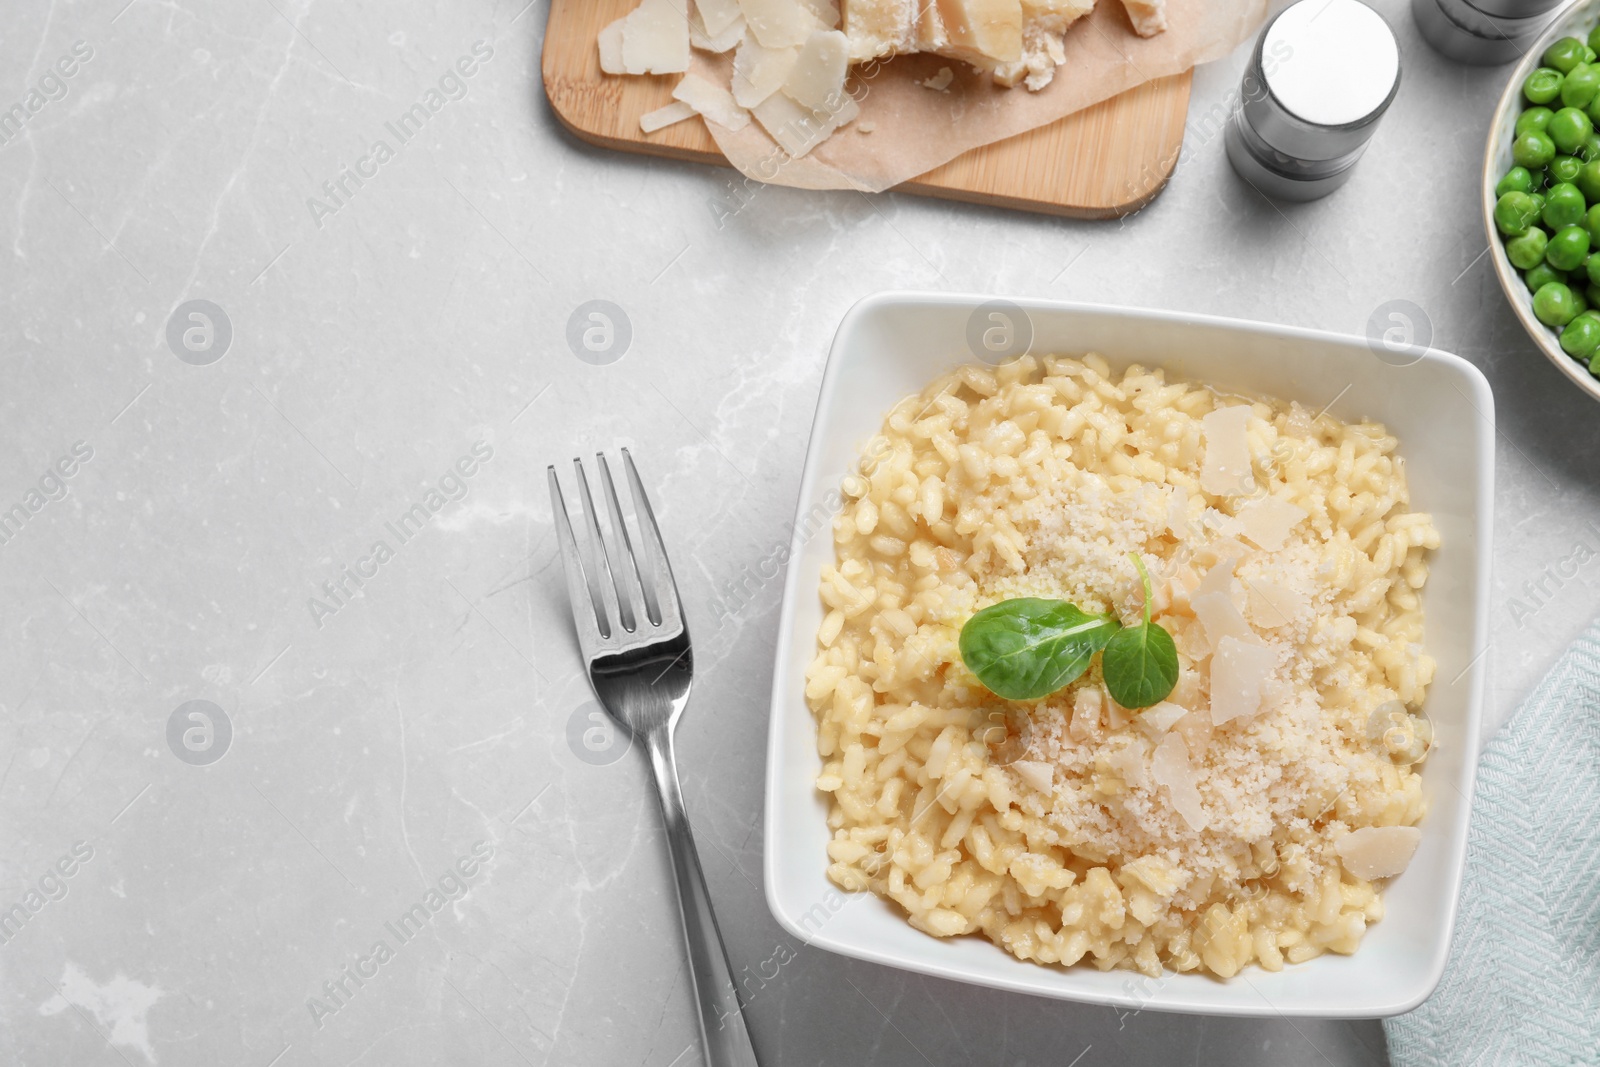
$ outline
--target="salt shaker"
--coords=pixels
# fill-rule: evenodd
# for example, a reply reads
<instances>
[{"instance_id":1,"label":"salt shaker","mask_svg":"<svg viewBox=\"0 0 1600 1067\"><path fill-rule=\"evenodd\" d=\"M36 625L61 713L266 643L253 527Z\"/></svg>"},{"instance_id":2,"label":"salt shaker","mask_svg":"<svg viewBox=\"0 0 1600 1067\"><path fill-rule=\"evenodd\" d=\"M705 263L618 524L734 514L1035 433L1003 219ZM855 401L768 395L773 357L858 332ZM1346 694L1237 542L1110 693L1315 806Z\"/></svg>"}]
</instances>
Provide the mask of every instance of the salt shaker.
<instances>
[{"instance_id":1,"label":"salt shaker","mask_svg":"<svg viewBox=\"0 0 1600 1067\"><path fill-rule=\"evenodd\" d=\"M1554 18L1564 0L1412 0L1413 17L1424 37L1441 54L1461 62L1476 65L1500 65L1520 58Z\"/></svg>"},{"instance_id":2,"label":"salt shaker","mask_svg":"<svg viewBox=\"0 0 1600 1067\"><path fill-rule=\"evenodd\" d=\"M1241 86L1241 100L1228 125L1225 144L1232 166L1245 180L1265 194L1276 199L1306 201L1327 195L1346 181L1398 89L1400 77L1399 50L1393 32L1379 13L1358 0L1301 0L1282 11L1261 32Z\"/></svg>"}]
</instances>

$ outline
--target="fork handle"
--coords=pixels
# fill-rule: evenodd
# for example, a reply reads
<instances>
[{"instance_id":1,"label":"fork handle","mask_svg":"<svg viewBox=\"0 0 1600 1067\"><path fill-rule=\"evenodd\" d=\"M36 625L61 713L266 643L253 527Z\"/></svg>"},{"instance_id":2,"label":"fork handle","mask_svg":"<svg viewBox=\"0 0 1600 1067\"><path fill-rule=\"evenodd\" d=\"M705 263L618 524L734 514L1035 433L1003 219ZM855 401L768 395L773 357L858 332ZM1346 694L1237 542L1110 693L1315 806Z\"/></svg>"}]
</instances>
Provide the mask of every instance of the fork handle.
<instances>
[{"instance_id":1,"label":"fork handle","mask_svg":"<svg viewBox=\"0 0 1600 1067\"><path fill-rule=\"evenodd\" d=\"M658 790L675 877L680 916L690 960L690 971L696 998L706 1067L759 1067L712 907L686 812L676 768L670 727L650 732L645 739Z\"/></svg>"}]
</instances>

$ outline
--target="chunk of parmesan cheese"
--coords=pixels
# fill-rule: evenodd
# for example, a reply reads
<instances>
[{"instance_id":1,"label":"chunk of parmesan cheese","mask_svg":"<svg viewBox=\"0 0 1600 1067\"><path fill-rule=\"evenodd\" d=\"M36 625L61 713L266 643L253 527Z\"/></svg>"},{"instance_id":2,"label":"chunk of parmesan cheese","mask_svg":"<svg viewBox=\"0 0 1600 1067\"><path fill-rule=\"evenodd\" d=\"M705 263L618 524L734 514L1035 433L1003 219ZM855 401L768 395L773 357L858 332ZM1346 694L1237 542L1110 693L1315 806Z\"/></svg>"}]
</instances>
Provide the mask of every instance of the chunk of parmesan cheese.
<instances>
[{"instance_id":1,"label":"chunk of parmesan cheese","mask_svg":"<svg viewBox=\"0 0 1600 1067\"><path fill-rule=\"evenodd\" d=\"M945 91L954 80L954 73L950 67L942 67L935 75L920 82L924 87L936 91Z\"/></svg>"},{"instance_id":2,"label":"chunk of parmesan cheese","mask_svg":"<svg viewBox=\"0 0 1600 1067\"><path fill-rule=\"evenodd\" d=\"M1277 661L1272 650L1258 643L1245 641L1229 636L1221 639L1216 645L1211 664L1211 707L1213 722L1220 725L1235 718L1255 715L1261 710L1263 687Z\"/></svg>"},{"instance_id":3,"label":"chunk of parmesan cheese","mask_svg":"<svg viewBox=\"0 0 1600 1067\"><path fill-rule=\"evenodd\" d=\"M800 54L799 47L781 48L768 48L762 45L751 35L747 35L735 53L731 87L735 99L741 107L754 108L781 88L791 72Z\"/></svg>"},{"instance_id":4,"label":"chunk of parmesan cheese","mask_svg":"<svg viewBox=\"0 0 1600 1067\"><path fill-rule=\"evenodd\" d=\"M1255 486L1246 428L1254 413L1248 404L1215 409L1202 419L1204 450L1200 480L1201 488L1208 493L1220 496L1240 495L1251 492Z\"/></svg>"},{"instance_id":5,"label":"chunk of parmesan cheese","mask_svg":"<svg viewBox=\"0 0 1600 1067\"><path fill-rule=\"evenodd\" d=\"M739 130L749 125L750 113L737 104L733 96L724 88L694 73L685 75L673 91L674 98L688 105L708 120L730 130Z\"/></svg>"},{"instance_id":6,"label":"chunk of parmesan cheese","mask_svg":"<svg viewBox=\"0 0 1600 1067\"><path fill-rule=\"evenodd\" d=\"M1153 753L1150 768L1151 777L1158 785L1167 787L1174 808L1192 830L1199 831L1205 828L1207 821L1184 740L1178 733L1168 733Z\"/></svg>"},{"instance_id":7,"label":"chunk of parmesan cheese","mask_svg":"<svg viewBox=\"0 0 1600 1067\"><path fill-rule=\"evenodd\" d=\"M1042 761L1018 760L1009 765L1026 784L1036 791L1049 796L1053 790L1053 769L1050 764Z\"/></svg>"},{"instance_id":8,"label":"chunk of parmesan cheese","mask_svg":"<svg viewBox=\"0 0 1600 1067\"><path fill-rule=\"evenodd\" d=\"M644 132L649 133L685 120L698 113L686 103L675 99L673 102L640 116L640 126Z\"/></svg>"},{"instance_id":9,"label":"chunk of parmesan cheese","mask_svg":"<svg viewBox=\"0 0 1600 1067\"><path fill-rule=\"evenodd\" d=\"M1166 0L1123 0L1123 5L1137 34L1143 37L1150 37L1162 32L1167 28L1166 7Z\"/></svg>"},{"instance_id":10,"label":"chunk of parmesan cheese","mask_svg":"<svg viewBox=\"0 0 1600 1067\"><path fill-rule=\"evenodd\" d=\"M801 48L783 85L783 92L796 102L814 111L825 111L842 97L848 70L848 41L844 34L833 30L814 32Z\"/></svg>"},{"instance_id":11,"label":"chunk of parmesan cheese","mask_svg":"<svg viewBox=\"0 0 1600 1067\"><path fill-rule=\"evenodd\" d=\"M690 57L688 23L684 10L674 5L674 0L641 0L640 6L624 19L622 30L622 56L625 72L631 74L652 74L681 73L687 71Z\"/></svg>"},{"instance_id":12,"label":"chunk of parmesan cheese","mask_svg":"<svg viewBox=\"0 0 1600 1067\"><path fill-rule=\"evenodd\" d=\"M1263 550L1276 551L1282 548L1291 530L1309 514L1303 509L1287 501L1274 497L1263 497L1248 501L1237 509L1236 517L1239 521L1243 536Z\"/></svg>"},{"instance_id":13,"label":"chunk of parmesan cheese","mask_svg":"<svg viewBox=\"0 0 1600 1067\"><path fill-rule=\"evenodd\" d=\"M770 48L801 46L818 24L814 16L796 0L738 0L748 26L761 44Z\"/></svg>"},{"instance_id":14,"label":"chunk of parmesan cheese","mask_svg":"<svg viewBox=\"0 0 1600 1067\"><path fill-rule=\"evenodd\" d=\"M937 8L948 40L943 50L945 54L988 68L998 63L1016 62L1022 58L1023 34L1023 16L1021 0L935 0L929 5Z\"/></svg>"},{"instance_id":15,"label":"chunk of parmesan cheese","mask_svg":"<svg viewBox=\"0 0 1600 1067\"><path fill-rule=\"evenodd\" d=\"M843 24L851 42L853 60L858 61L915 50L916 6L903 0L846 0L843 9Z\"/></svg>"},{"instance_id":16,"label":"chunk of parmesan cheese","mask_svg":"<svg viewBox=\"0 0 1600 1067\"><path fill-rule=\"evenodd\" d=\"M1369 880L1394 876L1405 870L1422 839L1419 828L1407 826L1388 826L1384 827L1366 827L1357 829L1342 837L1334 846L1347 871L1359 878Z\"/></svg>"}]
</instances>

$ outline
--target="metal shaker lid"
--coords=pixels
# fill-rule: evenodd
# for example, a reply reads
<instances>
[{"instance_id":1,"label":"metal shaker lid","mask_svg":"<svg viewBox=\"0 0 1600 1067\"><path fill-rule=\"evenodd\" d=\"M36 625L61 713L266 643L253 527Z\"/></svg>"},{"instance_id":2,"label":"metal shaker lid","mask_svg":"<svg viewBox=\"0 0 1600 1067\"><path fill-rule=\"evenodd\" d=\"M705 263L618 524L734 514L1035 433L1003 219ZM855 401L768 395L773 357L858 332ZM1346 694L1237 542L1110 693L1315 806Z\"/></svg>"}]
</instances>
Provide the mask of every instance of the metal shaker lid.
<instances>
[{"instance_id":1,"label":"metal shaker lid","mask_svg":"<svg viewBox=\"0 0 1600 1067\"><path fill-rule=\"evenodd\" d=\"M1263 140L1285 155L1306 160L1329 160L1362 148L1399 88L1399 45L1384 18L1359 0L1301 0L1282 11L1261 33L1253 59L1253 72L1266 91L1244 94L1243 115Z\"/></svg>"}]
</instances>

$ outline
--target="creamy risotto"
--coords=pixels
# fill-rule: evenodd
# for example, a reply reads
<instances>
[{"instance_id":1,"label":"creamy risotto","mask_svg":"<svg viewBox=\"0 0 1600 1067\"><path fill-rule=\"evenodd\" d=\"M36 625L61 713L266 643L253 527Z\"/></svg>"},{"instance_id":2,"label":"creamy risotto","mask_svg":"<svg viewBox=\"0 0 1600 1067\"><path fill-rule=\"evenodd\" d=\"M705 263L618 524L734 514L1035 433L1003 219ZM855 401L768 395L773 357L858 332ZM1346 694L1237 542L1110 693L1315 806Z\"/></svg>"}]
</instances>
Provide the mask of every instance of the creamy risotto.
<instances>
[{"instance_id":1,"label":"creamy risotto","mask_svg":"<svg viewBox=\"0 0 1600 1067\"><path fill-rule=\"evenodd\" d=\"M821 574L826 612L806 686L824 766L816 784L830 797L829 878L848 891L870 890L897 903L915 927L939 937L979 932L1018 957L1038 962L1234 974L1252 961L1273 971L1329 951L1349 954L1382 913L1381 880L1402 871L1417 846L1424 803L1416 766L1428 740L1418 713L1435 666L1421 647L1426 554L1440 542L1428 515L1412 512L1397 443L1379 424L1346 424L1294 404L1224 395L1137 365L1118 375L1092 353L966 367L896 405L842 487L845 502L834 522L837 562ZM988 692L962 662L957 638L977 610L1013 597L1057 598L1137 624L1145 597L1128 553L1139 553L1153 580L1152 617L1175 638L1181 671L1171 695L1149 709L1122 709L1107 694L1098 661L1073 684L1037 701L1011 704Z\"/></svg>"}]
</instances>

